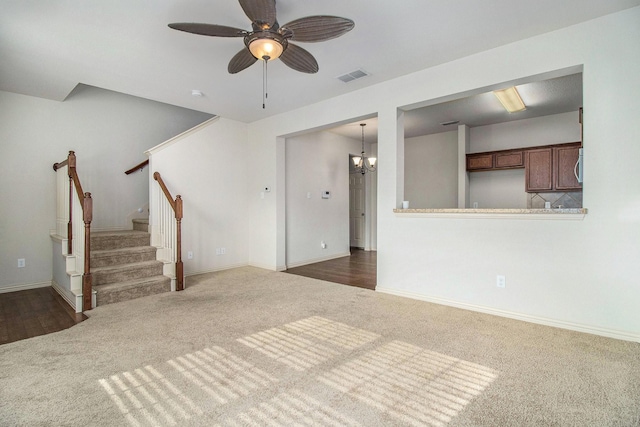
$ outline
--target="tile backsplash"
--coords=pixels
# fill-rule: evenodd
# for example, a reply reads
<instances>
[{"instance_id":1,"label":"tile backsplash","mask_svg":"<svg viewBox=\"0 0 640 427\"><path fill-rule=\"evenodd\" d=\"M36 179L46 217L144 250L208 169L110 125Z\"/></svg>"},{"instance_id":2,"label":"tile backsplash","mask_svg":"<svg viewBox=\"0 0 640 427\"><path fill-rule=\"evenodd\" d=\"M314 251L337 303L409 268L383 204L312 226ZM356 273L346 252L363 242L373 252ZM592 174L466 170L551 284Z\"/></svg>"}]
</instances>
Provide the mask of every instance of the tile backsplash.
<instances>
[{"instance_id":1,"label":"tile backsplash","mask_svg":"<svg viewBox=\"0 0 640 427\"><path fill-rule=\"evenodd\" d=\"M545 202L550 202L552 208L582 208L582 191L578 192L568 192L564 193L560 192L542 193L529 193L527 199L527 209L545 209Z\"/></svg>"}]
</instances>

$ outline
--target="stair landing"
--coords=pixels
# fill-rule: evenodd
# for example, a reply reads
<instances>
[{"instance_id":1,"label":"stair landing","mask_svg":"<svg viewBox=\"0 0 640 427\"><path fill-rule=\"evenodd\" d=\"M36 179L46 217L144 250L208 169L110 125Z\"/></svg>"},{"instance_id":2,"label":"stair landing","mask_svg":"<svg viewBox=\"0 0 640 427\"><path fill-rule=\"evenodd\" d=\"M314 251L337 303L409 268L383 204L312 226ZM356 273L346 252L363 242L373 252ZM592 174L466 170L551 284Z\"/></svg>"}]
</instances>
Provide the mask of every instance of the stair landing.
<instances>
[{"instance_id":1,"label":"stair landing","mask_svg":"<svg viewBox=\"0 0 640 427\"><path fill-rule=\"evenodd\" d=\"M147 231L135 230L95 232L91 234L91 267L93 282L93 288L96 292L96 306L124 301L158 293L171 291L171 278L163 275L163 263L156 260L156 248L150 245L150 235Z\"/></svg>"}]
</instances>

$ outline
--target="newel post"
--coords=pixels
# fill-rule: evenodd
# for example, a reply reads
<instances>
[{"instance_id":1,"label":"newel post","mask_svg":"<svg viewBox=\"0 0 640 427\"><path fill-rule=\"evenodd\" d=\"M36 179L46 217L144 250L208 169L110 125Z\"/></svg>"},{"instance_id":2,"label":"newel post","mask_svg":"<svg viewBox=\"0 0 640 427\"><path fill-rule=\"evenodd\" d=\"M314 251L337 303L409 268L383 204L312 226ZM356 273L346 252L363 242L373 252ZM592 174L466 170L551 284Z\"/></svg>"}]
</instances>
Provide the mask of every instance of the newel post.
<instances>
[{"instance_id":1,"label":"newel post","mask_svg":"<svg viewBox=\"0 0 640 427\"><path fill-rule=\"evenodd\" d=\"M67 226L67 254L71 255L73 252L73 188L72 167L75 172L76 164L76 157L74 151L69 151L67 159L68 174L69 180L69 220Z\"/></svg>"},{"instance_id":2,"label":"newel post","mask_svg":"<svg viewBox=\"0 0 640 427\"><path fill-rule=\"evenodd\" d=\"M177 195L175 201L175 216L177 225L176 229L177 233L176 240L176 291L180 291L184 289L184 283L183 264L181 254L181 222L183 215L183 201L180 195Z\"/></svg>"},{"instance_id":3,"label":"newel post","mask_svg":"<svg viewBox=\"0 0 640 427\"><path fill-rule=\"evenodd\" d=\"M92 277L90 269L90 239L91 237L90 230L92 219L92 202L91 193L84 193L83 208L83 217L85 229L84 272L82 281L83 297L83 311L87 311L92 309Z\"/></svg>"}]
</instances>

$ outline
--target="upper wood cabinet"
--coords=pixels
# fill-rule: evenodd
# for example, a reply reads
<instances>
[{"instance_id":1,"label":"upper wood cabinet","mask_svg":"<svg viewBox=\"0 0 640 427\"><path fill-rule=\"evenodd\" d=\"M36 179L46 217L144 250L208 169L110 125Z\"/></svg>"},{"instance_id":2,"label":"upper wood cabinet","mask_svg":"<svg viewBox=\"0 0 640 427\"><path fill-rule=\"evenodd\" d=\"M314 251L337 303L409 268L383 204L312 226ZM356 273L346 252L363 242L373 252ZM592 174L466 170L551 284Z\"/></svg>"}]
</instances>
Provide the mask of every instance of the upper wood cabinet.
<instances>
[{"instance_id":1,"label":"upper wood cabinet","mask_svg":"<svg viewBox=\"0 0 640 427\"><path fill-rule=\"evenodd\" d=\"M571 143L532 150L527 150L525 154L525 184L527 192L579 191L583 188L575 176L574 169L578 160L580 143Z\"/></svg>"},{"instance_id":2,"label":"upper wood cabinet","mask_svg":"<svg viewBox=\"0 0 640 427\"><path fill-rule=\"evenodd\" d=\"M519 168L524 166L524 158L523 151L519 150L520 151L504 152L496 152L494 156L494 165L496 169Z\"/></svg>"},{"instance_id":3,"label":"upper wood cabinet","mask_svg":"<svg viewBox=\"0 0 640 427\"><path fill-rule=\"evenodd\" d=\"M471 171L488 170L493 169L493 161L494 155L491 153L482 153L478 154L467 154L466 161L467 165L466 167L467 171Z\"/></svg>"},{"instance_id":4,"label":"upper wood cabinet","mask_svg":"<svg viewBox=\"0 0 640 427\"><path fill-rule=\"evenodd\" d=\"M467 154L466 157L467 164L466 171L478 171L510 169L515 168L520 168L524 166L523 154L523 150L505 150L503 151L498 151L482 153Z\"/></svg>"},{"instance_id":5,"label":"upper wood cabinet","mask_svg":"<svg viewBox=\"0 0 640 427\"><path fill-rule=\"evenodd\" d=\"M519 149L467 154L466 159L467 171L472 172L521 168L525 168L525 192L534 192L573 191L581 191L582 187L575 177L574 170L579 154L580 142L525 148Z\"/></svg>"},{"instance_id":6,"label":"upper wood cabinet","mask_svg":"<svg viewBox=\"0 0 640 427\"><path fill-rule=\"evenodd\" d=\"M553 187L553 171L552 167L553 157L553 153L552 148L544 148L542 149L528 150L525 154L525 184L526 192L536 192L551 191Z\"/></svg>"},{"instance_id":7,"label":"upper wood cabinet","mask_svg":"<svg viewBox=\"0 0 640 427\"><path fill-rule=\"evenodd\" d=\"M559 191L580 190L582 187L578 181L575 174L576 163L578 162L580 145L576 145L574 146L566 146L553 148L554 177L554 189Z\"/></svg>"}]
</instances>

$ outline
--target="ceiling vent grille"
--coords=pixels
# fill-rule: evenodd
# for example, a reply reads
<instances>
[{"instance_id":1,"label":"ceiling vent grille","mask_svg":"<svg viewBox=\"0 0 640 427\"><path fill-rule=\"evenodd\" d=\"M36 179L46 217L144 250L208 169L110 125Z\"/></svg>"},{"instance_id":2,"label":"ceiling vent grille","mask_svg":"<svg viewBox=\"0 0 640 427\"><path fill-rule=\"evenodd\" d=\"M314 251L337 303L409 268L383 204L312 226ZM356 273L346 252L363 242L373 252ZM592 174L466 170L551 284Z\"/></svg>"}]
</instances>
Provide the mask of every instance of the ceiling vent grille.
<instances>
[{"instance_id":1,"label":"ceiling vent grille","mask_svg":"<svg viewBox=\"0 0 640 427\"><path fill-rule=\"evenodd\" d=\"M348 73L337 77L340 80L345 83L351 82L351 81L365 77L370 75L368 73L360 69Z\"/></svg>"}]
</instances>

